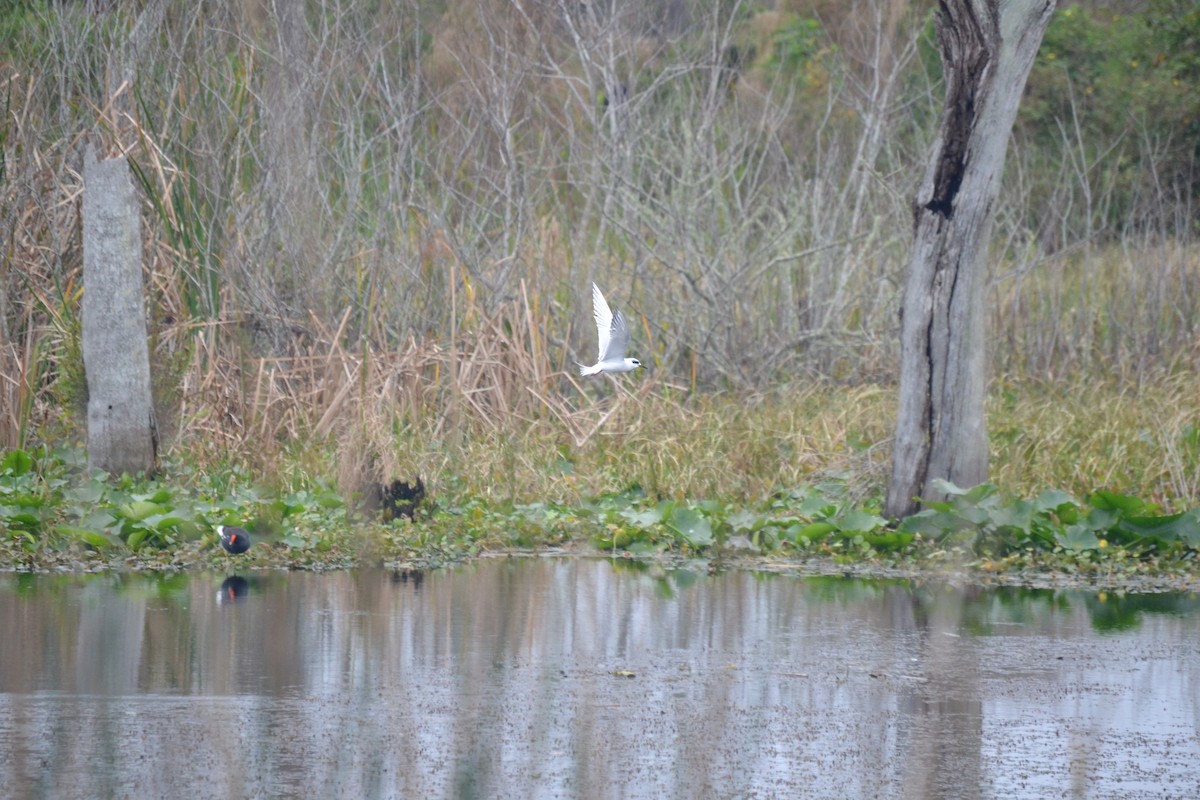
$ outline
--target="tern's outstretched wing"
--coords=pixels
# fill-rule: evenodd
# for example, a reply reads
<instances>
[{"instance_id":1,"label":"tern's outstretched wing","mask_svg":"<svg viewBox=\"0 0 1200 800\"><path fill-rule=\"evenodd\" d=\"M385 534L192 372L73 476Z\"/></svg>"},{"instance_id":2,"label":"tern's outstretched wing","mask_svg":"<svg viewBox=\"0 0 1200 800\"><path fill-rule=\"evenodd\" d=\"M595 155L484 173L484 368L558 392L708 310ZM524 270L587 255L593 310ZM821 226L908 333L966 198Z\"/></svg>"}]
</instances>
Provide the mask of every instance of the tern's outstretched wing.
<instances>
[{"instance_id":1,"label":"tern's outstretched wing","mask_svg":"<svg viewBox=\"0 0 1200 800\"><path fill-rule=\"evenodd\" d=\"M593 283L593 297L594 313L597 325L599 347L597 364L613 360L622 362L629 340L629 332L625 318L620 311L612 312L599 288Z\"/></svg>"},{"instance_id":2,"label":"tern's outstretched wing","mask_svg":"<svg viewBox=\"0 0 1200 800\"><path fill-rule=\"evenodd\" d=\"M606 350L601 357L601 361L623 361L630 336L624 315L619 309L613 317Z\"/></svg>"},{"instance_id":3,"label":"tern's outstretched wing","mask_svg":"<svg viewBox=\"0 0 1200 800\"><path fill-rule=\"evenodd\" d=\"M593 281L593 297L594 315L598 330L598 358L597 363L604 361L607 350L610 344L614 320L613 315L603 295L597 286Z\"/></svg>"}]
</instances>

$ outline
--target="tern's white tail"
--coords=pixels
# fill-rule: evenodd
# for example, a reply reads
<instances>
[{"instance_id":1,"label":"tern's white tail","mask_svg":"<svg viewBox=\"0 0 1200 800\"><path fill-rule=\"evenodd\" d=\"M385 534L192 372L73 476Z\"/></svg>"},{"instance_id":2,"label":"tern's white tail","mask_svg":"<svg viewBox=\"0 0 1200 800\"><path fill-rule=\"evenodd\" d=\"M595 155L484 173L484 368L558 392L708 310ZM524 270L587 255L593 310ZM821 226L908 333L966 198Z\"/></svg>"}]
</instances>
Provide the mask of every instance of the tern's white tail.
<instances>
[{"instance_id":1,"label":"tern's white tail","mask_svg":"<svg viewBox=\"0 0 1200 800\"><path fill-rule=\"evenodd\" d=\"M580 376L587 376L597 374L602 371L601 367L599 363L593 366L587 366L577 362L577 363L580 368Z\"/></svg>"}]
</instances>

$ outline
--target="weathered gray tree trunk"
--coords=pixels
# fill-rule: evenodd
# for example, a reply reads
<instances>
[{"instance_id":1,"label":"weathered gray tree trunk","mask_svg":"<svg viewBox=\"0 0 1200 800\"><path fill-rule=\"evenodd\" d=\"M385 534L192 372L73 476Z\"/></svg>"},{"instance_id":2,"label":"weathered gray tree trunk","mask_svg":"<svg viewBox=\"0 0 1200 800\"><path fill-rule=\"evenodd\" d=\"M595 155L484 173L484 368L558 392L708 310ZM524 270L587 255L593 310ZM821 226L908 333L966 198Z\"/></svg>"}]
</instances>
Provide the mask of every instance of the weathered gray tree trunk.
<instances>
[{"instance_id":1,"label":"weathered gray tree trunk","mask_svg":"<svg viewBox=\"0 0 1200 800\"><path fill-rule=\"evenodd\" d=\"M983 305L987 251L992 217L1010 134L1024 86L1056 0L940 0L936 24L946 86L945 107L927 171L914 200L914 238L901 313L900 397L891 477L885 511L895 518L915 512L917 495L929 499L940 497L931 481L940 478L962 486L976 485L987 478L988 450L983 410L986 384L986 335Z\"/></svg>"},{"instance_id":2,"label":"weathered gray tree trunk","mask_svg":"<svg viewBox=\"0 0 1200 800\"><path fill-rule=\"evenodd\" d=\"M115 474L154 471L157 445L153 409L143 290L142 251L139 208L125 157L98 162L93 145L88 146L84 159L82 346L88 393L88 465Z\"/></svg>"}]
</instances>

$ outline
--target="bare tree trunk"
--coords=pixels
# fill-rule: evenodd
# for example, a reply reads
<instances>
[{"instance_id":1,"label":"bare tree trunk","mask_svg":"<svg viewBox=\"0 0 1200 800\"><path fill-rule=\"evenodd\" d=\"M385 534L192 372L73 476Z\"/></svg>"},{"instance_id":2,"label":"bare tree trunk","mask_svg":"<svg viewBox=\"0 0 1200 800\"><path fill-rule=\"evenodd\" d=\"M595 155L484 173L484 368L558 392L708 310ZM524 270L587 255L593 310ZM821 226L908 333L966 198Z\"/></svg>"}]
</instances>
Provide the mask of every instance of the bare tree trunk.
<instances>
[{"instance_id":1,"label":"bare tree trunk","mask_svg":"<svg viewBox=\"0 0 1200 800\"><path fill-rule=\"evenodd\" d=\"M84 290L82 305L82 345L88 393L88 464L114 474L154 471L157 443L152 403L149 360L144 306L139 208L124 157L98 162L94 147L89 145L84 158L83 230Z\"/></svg>"},{"instance_id":2,"label":"bare tree trunk","mask_svg":"<svg viewBox=\"0 0 1200 800\"><path fill-rule=\"evenodd\" d=\"M914 238L901 314L900 395L892 471L885 512L896 518L916 511L916 497L940 498L931 481L940 478L967 487L987 479L988 448L983 415L986 375L983 294L986 276L986 255L992 217L1010 134L1023 89L1056 0L940 0L936 26L946 85L945 109L928 168L914 201Z\"/></svg>"}]
</instances>

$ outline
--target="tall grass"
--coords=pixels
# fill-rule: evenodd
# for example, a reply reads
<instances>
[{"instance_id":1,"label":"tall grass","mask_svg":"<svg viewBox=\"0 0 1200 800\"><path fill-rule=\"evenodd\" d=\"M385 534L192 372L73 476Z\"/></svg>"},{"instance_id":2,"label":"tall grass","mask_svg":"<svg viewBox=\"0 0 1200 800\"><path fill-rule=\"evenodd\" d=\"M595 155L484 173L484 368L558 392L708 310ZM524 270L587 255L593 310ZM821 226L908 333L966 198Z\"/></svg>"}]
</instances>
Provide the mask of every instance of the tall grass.
<instances>
[{"instance_id":1,"label":"tall grass","mask_svg":"<svg viewBox=\"0 0 1200 800\"><path fill-rule=\"evenodd\" d=\"M163 418L174 417L175 445L207 458L271 459L300 436L339 442L336 472L348 486L414 469L450 475L490 492L549 485L579 492L629 480L662 492L761 494L825 470L875 469L888 434L899 290L911 226L909 202L939 110L940 89L924 58L927 18L861 2L820 18L743 3L577 4L453 0L440 4L315 0L302 4L169 2L97 11L88 4L33 3L3 17L0 203L0 435L7 446L68 418L80 390L73 322L80 284L79 157L84 135L130 157L145 197L147 286ZM1155 171L1161 154L1151 132L1134 130L1118 153L1064 135L1058 150L1032 139L1016 142L998 215L990 309L997 375L1049 381L1130 380L1156 392L1151 379L1196 367L1200 269L1191 196ZM594 278L634 322L634 354L653 369L638 383L580 383L571 370L594 346L587 285ZM1154 468L1150 486L1194 491L1181 418L1173 445L1180 464ZM1139 193L1119 230L1106 210L1116 189ZM1079 486L1096 477L1065 461L1056 464ZM1112 182L1134 171L1132 188Z\"/></svg>"}]
</instances>

